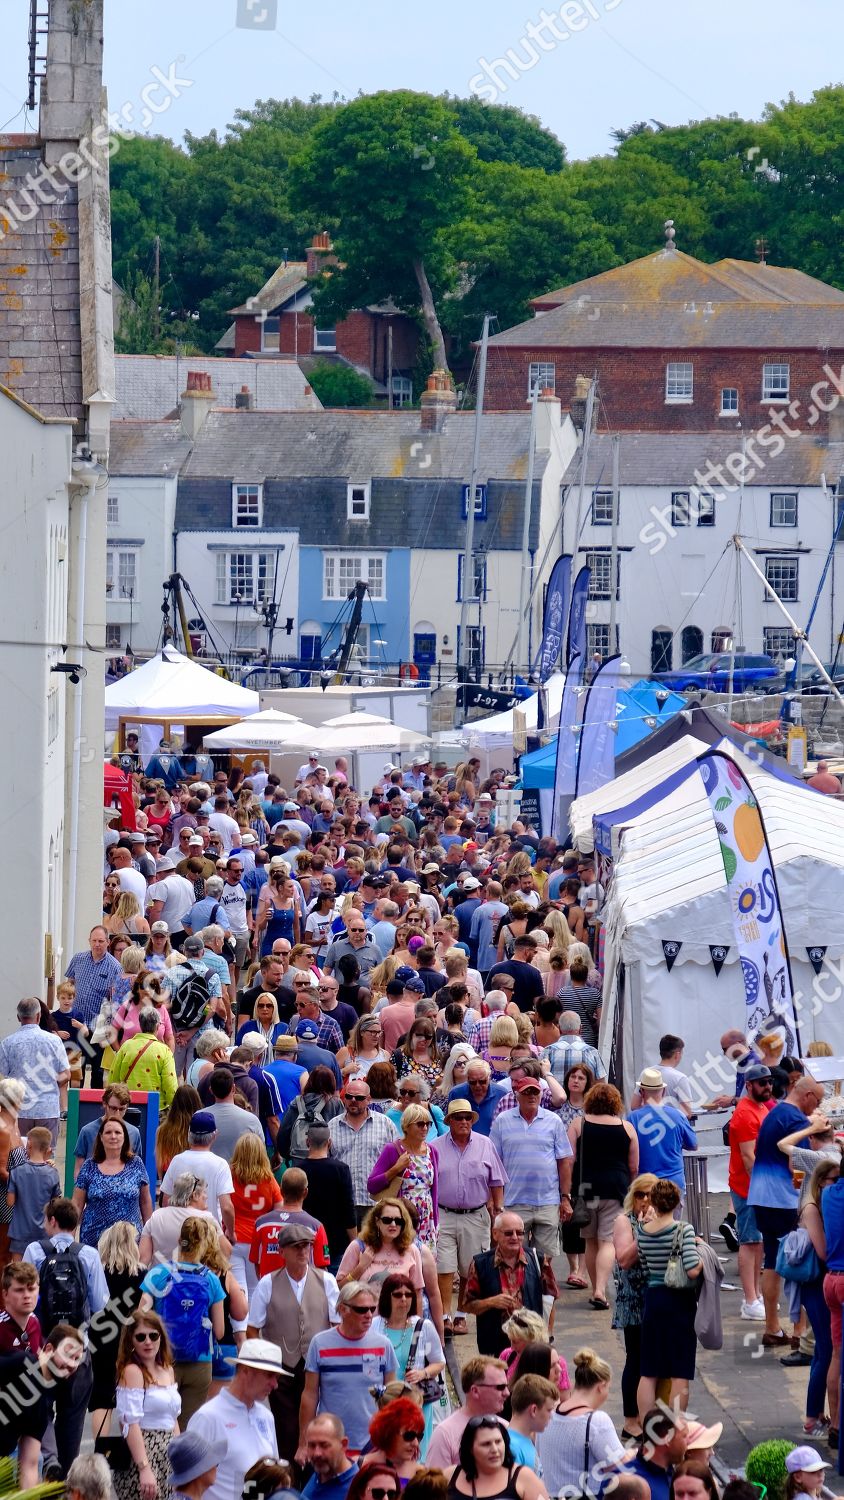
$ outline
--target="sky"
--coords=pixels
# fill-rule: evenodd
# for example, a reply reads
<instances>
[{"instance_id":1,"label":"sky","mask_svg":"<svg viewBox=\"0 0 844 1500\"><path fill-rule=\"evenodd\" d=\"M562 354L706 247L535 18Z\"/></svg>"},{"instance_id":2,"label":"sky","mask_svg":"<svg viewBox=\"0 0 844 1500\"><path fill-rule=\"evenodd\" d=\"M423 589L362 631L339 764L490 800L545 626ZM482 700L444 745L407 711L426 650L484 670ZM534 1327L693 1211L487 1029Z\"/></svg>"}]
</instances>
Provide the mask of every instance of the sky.
<instances>
[{"instance_id":1,"label":"sky","mask_svg":"<svg viewBox=\"0 0 844 1500\"><path fill-rule=\"evenodd\" d=\"M566 0L545 6L532 0L359 0L353 5L333 0L310 6L279 0L106 0L106 80L112 112L131 106L136 122L143 109L141 93L160 73L172 80L170 94L159 88L152 98L169 106L150 121L149 130L181 141L185 132L225 131L237 108L248 108L256 99L343 95L400 87L465 95L483 83L486 97L532 112L565 143L570 159L600 154L612 149L611 130L647 118L673 125L719 113L758 118L766 103L793 95L807 99L813 90L844 78L844 7L835 0L741 0L729 6L708 0ZM28 128L21 108L26 98L28 0L0 0L0 131ZM511 51L523 66L495 74L484 68ZM540 26L543 13L556 21L531 43L529 26Z\"/></svg>"}]
</instances>

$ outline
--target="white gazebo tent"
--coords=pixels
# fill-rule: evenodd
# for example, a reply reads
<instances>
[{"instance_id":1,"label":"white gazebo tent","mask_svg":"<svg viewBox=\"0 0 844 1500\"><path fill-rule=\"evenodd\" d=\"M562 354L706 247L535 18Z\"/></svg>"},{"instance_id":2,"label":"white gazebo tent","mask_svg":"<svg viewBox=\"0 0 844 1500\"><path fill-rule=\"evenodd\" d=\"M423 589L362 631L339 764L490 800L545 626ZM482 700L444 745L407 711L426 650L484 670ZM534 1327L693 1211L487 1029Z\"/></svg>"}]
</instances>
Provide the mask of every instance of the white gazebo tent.
<instances>
[{"instance_id":1,"label":"white gazebo tent","mask_svg":"<svg viewBox=\"0 0 844 1500\"><path fill-rule=\"evenodd\" d=\"M524 717L527 732L536 732L538 720L538 694L532 694L515 708L467 723L462 731L461 738L465 748L481 758L483 772L487 775L491 766L503 758L512 761L515 723L514 714L521 713ZM545 685L548 708L548 730L558 726L566 674L554 673Z\"/></svg>"},{"instance_id":2,"label":"white gazebo tent","mask_svg":"<svg viewBox=\"0 0 844 1500\"><path fill-rule=\"evenodd\" d=\"M270 752L285 748L291 742L295 749L300 744L303 732L312 733L297 717L274 710L264 710L241 722L227 725L204 736L204 746L210 750L237 750Z\"/></svg>"},{"instance_id":3,"label":"white gazebo tent","mask_svg":"<svg viewBox=\"0 0 844 1500\"><path fill-rule=\"evenodd\" d=\"M160 654L105 688L106 731L117 731L117 744L123 747L127 729L139 729L144 759L153 753L160 740L193 728L201 738L203 728L212 729L257 713L259 706L258 694L229 681L210 669L183 655L170 646L165 646Z\"/></svg>"},{"instance_id":4,"label":"white gazebo tent","mask_svg":"<svg viewBox=\"0 0 844 1500\"><path fill-rule=\"evenodd\" d=\"M279 756L295 756L317 749L330 772L337 757L354 756L357 761L355 783L361 791L375 782L382 770L384 756L427 747L432 741L421 732L405 729L380 716L362 712L351 712L312 727L300 720L278 722L290 718L273 710L266 710L243 725L233 725L206 735L203 741L207 749L265 749ZM273 766L290 788L295 770L295 761L277 763ZM258 739L247 738L252 730L258 730ZM261 724L267 725L262 737Z\"/></svg>"}]
</instances>

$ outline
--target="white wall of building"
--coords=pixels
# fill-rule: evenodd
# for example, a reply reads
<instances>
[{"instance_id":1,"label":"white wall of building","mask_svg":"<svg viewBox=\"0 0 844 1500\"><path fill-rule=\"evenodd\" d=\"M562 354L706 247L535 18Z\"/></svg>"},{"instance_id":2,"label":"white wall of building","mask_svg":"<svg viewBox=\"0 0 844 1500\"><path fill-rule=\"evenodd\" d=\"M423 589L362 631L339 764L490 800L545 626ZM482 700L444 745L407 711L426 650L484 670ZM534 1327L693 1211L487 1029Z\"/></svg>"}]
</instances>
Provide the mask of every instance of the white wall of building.
<instances>
[{"instance_id":1,"label":"white wall of building","mask_svg":"<svg viewBox=\"0 0 844 1500\"><path fill-rule=\"evenodd\" d=\"M173 533L178 479L174 476L143 478L111 477L108 488L106 619L108 648L121 651L129 641L136 653L152 653L160 637L162 621L163 584L173 571Z\"/></svg>"},{"instance_id":2,"label":"white wall of building","mask_svg":"<svg viewBox=\"0 0 844 1500\"><path fill-rule=\"evenodd\" d=\"M275 600L280 604L274 642L274 656L298 649L299 579L298 532L231 529L226 531L181 531L176 538L177 570L186 578L216 641L226 650L260 651L267 643L267 626L252 604ZM237 577L243 580L243 601L239 607L232 601ZM284 631L287 619L293 619L293 630L289 638Z\"/></svg>"}]
</instances>

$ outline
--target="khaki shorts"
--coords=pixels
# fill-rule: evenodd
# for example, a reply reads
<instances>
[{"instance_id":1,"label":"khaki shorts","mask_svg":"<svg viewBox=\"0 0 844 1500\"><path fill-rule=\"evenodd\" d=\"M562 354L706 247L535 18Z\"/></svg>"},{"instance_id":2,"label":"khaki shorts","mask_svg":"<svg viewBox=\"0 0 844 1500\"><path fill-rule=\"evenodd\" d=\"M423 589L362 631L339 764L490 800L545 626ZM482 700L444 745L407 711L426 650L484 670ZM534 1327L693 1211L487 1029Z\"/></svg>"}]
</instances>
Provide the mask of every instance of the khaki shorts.
<instances>
[{"instance_id":1,"label":"khaki shorts","mask_svg":"<svg viewBox=\"0 0 844 1500\"><path fill-rule=\"evenodd\" d=\"M245 967L249 951L250 941L250 933L243 934L232 934L236 951L234 963L236 968L241 969Z\"/></svg>"},{"instance_id":2,"label":"khaki shorts","mask_svg":"<svg viewBox=\"0 0 844 1500\"><path fill-rule=\"evenodd\" d=\"M539 1254L551 1257L557 1254L559 1249L559 1205L548 1205L540 1207L533 1207L529 1205L514 1204L508 1206L505 1211L517 1214L524 1221L526 1242L532 1242Z\"/></svg>"},{"instance_id":3,"label":"khaki shorts","mask_svg":"<svg viewBox=\"0 0 844 1500\"><path fill-rule=\"evenodd\" d=\"M468 1275L472 1259L488 1250L491 1243L491 1222L485 1206L466 1214L457 1214L440 1204L437 1246L437 1271L441 1274L458 1272L464 1280Z\"/></svg>"},{"instance_id":4,"label":"khaki shorts","mask_svg":"<svg viewBox=\"0 0 844 1500\"><path fill-rule=\"evenodd\" d=\"M615 1221L621 1211L621 1206L617 1200L597 1199L590 1203L590 1220L579 1229L582 1239L597 1239L601 1241L613 1241L613 1229Z\"/></svg>"}]
</instances>

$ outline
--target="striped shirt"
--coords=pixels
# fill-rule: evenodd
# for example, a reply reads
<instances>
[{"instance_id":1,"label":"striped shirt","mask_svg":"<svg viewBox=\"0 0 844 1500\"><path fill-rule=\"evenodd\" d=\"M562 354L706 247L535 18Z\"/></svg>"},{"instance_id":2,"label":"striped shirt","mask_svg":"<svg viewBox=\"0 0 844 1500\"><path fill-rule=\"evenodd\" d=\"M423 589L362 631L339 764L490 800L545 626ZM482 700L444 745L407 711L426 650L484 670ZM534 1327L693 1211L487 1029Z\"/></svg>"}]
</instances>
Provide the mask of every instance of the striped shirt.
<instances>
[{"instance_id":1,"label":"striped shirt","mask_svg":"<svg viewBox=\"0 0 844 1500\"><path fill-rule=\"evenodd\" d=\"M386 1115L370 1111L364 1124L356 1130L348 1122L344 1114L335 1116L328 1123L332 1158L346 1163L351 1173L354 1202L356 1206L370 1205L371 1201L367 1186L368 1179L385 1145L398 1139L400 1134L395 1124Z\"/></svg>"},{"instance_id":2,"label":"striped shirt","mask_svg":"<svg viewBox=\"0 0 844 1500\"><path fill-rule=\"evenodd\" d=\"M399 1372L396 1357L389 1339L373 1332L363 1335L360 1341L346 1338L339 1330L331 1329L314 1336L309 1346L305 1362L305 1372L317 1374L319 1382L319 1412L330 1412L342 1420L350 1452L357 1454L369 1440L369 1423L376 1410L370 1387L384 1385Z\"/></svg>"},{"instance_id":3,"label":"striped shirt","mask_svg":"<svg viewBox=\"0 0 844 1500\"><path fill-rule=\"evenodd\" d=\"M642 1226L638 1224L636 1234L640 1260L648 1270L648 1286L656 1286L664 1284L664 1278L670 1256L673 1239L677 1224L672 1224L655 1233L646 1233ZM689 1223L682 1223L682 1261L687 1273L694 1269L700 1262L700 1255L696 1248L694 1227Z\"/></svg>"},{"instance_id":4,"label":"striped shirt","mask_svg":"<svg viewBox=\"0 0 844 1500\"><path fill-rule=\"evenodd\" d=\"M565 1127L556 1115L541 1107L535 1118L528 1123L517 1108L506 1111L493 1120L490 1139L504 1165L509 1178L505 1188L505 1206L528 1204L537 1207L560 1203L560 1188L557 1162L573 1155Z\"/></svg>"}]
</instances>

